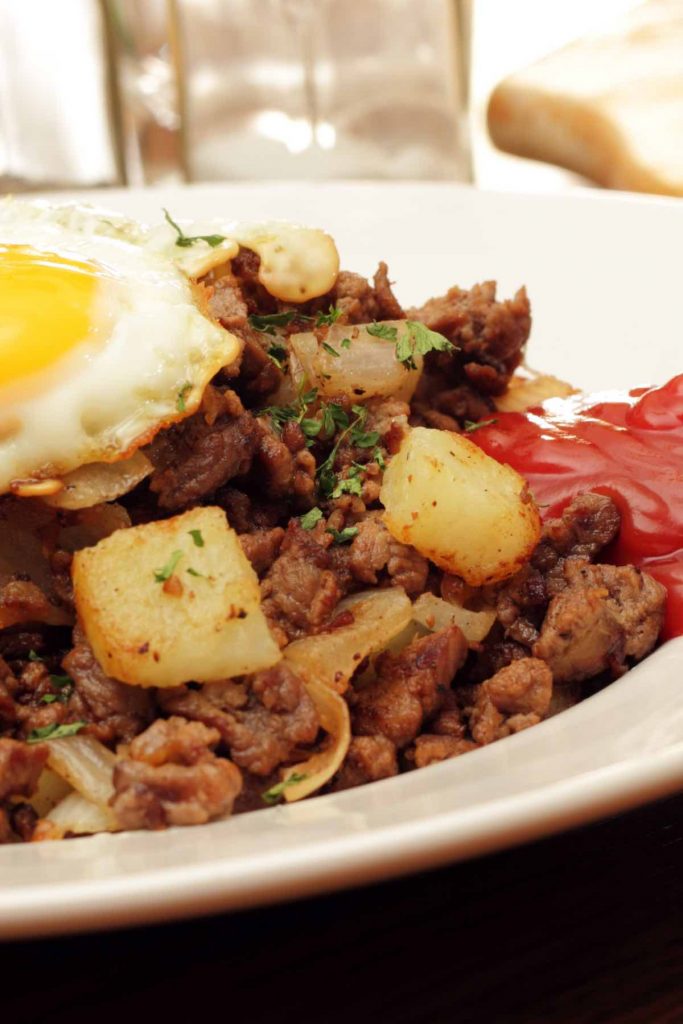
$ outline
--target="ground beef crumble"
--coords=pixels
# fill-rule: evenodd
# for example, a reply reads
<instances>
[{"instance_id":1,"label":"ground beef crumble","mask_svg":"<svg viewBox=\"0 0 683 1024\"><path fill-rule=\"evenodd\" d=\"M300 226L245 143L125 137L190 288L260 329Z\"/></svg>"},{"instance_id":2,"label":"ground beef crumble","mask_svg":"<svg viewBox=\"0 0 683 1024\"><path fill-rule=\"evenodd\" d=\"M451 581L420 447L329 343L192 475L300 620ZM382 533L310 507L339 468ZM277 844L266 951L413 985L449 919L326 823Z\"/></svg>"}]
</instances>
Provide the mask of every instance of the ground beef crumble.
<instances>
[{"instance_id":1,"label":"ground beef crumble","mask_svg":"<svg viewBox=\"0 0 683 1024\"><path fill-rule=\"evenodd\" d=\"M218 730L174 716L166 720L159 719L132 741L127 758L117 763L114 770L114 795L111 806L124 829L157 829L172 825L201 824L219 816L229 814L241 787L241 777L238 768L229 760L215 756L211 750L221 738Z\"/></svg>"}]
</instances>

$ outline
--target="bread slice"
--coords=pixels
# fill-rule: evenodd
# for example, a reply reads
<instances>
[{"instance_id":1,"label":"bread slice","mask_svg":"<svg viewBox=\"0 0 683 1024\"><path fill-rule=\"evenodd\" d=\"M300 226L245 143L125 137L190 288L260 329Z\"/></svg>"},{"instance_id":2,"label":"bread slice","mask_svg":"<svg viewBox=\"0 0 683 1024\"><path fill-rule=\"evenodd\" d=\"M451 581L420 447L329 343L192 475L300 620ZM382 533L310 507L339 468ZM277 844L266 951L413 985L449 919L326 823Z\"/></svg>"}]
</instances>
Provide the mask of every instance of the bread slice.
<instances>
[{"instance_id":1,"label":"bread slice","mask_svg":"<svg viewBox=\"0 0 683 1024\"><path fill-rule=\"evenodd\" d=\"M553 163L581 174L608 188L683 196L683 0L650 0L621 18L607 31L576 41L526 69L509 76L496 87L489 101L487 116L490 136L499 148L516 155Z\"/></svg>"}]
</instances>

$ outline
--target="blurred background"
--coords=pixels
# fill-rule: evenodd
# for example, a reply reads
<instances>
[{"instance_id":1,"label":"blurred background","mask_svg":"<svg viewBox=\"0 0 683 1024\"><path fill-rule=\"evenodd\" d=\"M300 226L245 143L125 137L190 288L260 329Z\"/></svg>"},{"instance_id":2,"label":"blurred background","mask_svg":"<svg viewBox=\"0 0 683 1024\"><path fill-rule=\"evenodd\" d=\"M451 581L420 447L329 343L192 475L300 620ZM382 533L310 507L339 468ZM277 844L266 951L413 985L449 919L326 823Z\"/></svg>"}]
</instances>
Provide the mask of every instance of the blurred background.
<instances>
[{"instance_id":1,"label":"blurred background","mask_svg":"<svg viewBox=\"0 0 683 1024\"><path fill-rule=\"evenodd\" d=\"M683 195L683 0L406 0L68 0L0 0L0 186L5 190L220 180L396 179L469 181L489 189L553 190L593 183ZM624 166L655 161L665 167L644 176ZM571 49L538 65L539 60L569 44Z\"/></svg>"}]
</instances>

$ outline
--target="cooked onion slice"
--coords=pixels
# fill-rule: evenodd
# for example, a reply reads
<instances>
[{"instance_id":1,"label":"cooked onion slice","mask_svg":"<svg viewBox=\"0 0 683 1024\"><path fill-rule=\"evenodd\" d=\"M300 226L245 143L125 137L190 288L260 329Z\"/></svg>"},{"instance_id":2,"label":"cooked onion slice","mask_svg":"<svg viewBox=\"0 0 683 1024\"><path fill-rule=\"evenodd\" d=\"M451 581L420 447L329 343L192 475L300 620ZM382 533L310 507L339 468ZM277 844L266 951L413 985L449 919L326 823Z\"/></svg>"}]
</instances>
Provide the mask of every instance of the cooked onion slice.
<instances>
[{"instance_id":1,"label":"cooked onion slice","mask_svg":"<svg viewBox=\"0 0 683 1024\"><path fill-rule=\"evenodd\" d=\"M108 805L114 792L113 783L113 769L116 762L116 756L95 738L87 735L77 735L47 741L49 748L48 765L57 774L64 779L79 793L88 800L96 804L113 817Z\"/></svg>"},{"instance_id":2,"label":"cooked onion slice","mask_svg":"<svg viewBox=\"0 0 683 1024\"><path fill-rule=\"evenodd\" d=\"M55 507L72 510L91 507L98 504L112 501L129 492L153 471L152 463L142 451L137 451L131 458L111 463L94 463L82 466L62 478L63 488L57 493L44 498L45 503Z\"/></svg>"},{"instance_id":3,"label":"cooked onion slice","mask_svg":"<svg viewBox=\"0 0 683 1024\"><path fill-rule=\"evenodd\" d=\"M353 674L364 659L384 649L410 622L412 610L410 601L402 587L390 588L358 593L339 603L334 618L343 617L345 612L350 612L354 620L327 632L294 641L283 650L284 658L306 679L314 679L340 694L345 691Z\"/></svg>"},{"instance_id":4,"label":"cooked onion slice","mask_svg":"<svg viewBox=\"0 0 683 1024\"><path fill-rule=\"evenodd\" d=\"M557 397L564 398L576 392L571 385L552 375L539 374L532 371L524 371L531 374L527 377L516 374L511 379L505 393L495 399L496 408L502 412L520 412L538 405L548 399Z\"/></svg>"},{"instance_id":5,"label":"cooked onion slice","mask_svg":"<svg viewBox=\"0 0 683 1024\"><path fill-rule=\"evenodd\" d=\"M508 578L528 559L540 537L540 518L524 479L508 466L498 463L465 437L448 431L418 427L410 431L385 471L380 497L386 511L384 519L389 530L396 539L413 547L446 571L461 576L469 585L478 586Z\"/></svg>"},{"instance_id":6,"label":"cooked onion slice","mask_svg":"<svg viewBox=\"0 0 683 1024\"><path fill-rule=\"evenodd\" d=\"M50 838L63 838L66 834L83 835L117 831L119 827L114 819L113 815L94 802L88 800L78 792L72 792L59 802L47 815L47 821L53 825L57 832L51 833Z\"/></svg>"},{"instance_id":7,"label":"cooked onion slice","mask_svg":"<svg viewBox=\"0 0 683 1024\"><path fill-rule=\"evenodd\" d=\"M413 604L413 619L431 631L438 631L453 625L458 626L462 631L468 643L480 643L488 634L496 618L496 613L493 609L475 612L450 603L430 593L424 593Z\"/></svg>"},{"instance_id":8,"label":"cooked onion slice","mask_svg":"<svg viewBox=\"0 0 683 1024\"><path fill-rule=\"evenodd\" d=\"M303 375L324 397L346 393L358 404L375 397L391 396L408 401L414 393L422 369L423 357L417 353L414 357L415 369L409 369L396 358L396 342L368 334L367 326L348 326L333 324L324 336L309 332L291 335L289 342L296 359ZM397 339L407 329L403 320L386 322L387 327L397 330Z\"/></svg>"},{"instance_id":9,"label":"cooked onion slice","mask_svg":"<svg viewBox=\"0 0 683 1024\"><path fill-rule=\"evenodd\" d=\"M316 680L311 679L305 682L306 688L316 707L322 728L329 734L322 749L303 762L288 768L283 775L283 783L296 775L301 777L299 781L287 784L282 790L286 802L293 802L304 798L322 787L339 770L348 750L351 735L349 710L345 700L327 686Z\"/></svg>"}]
</instances>

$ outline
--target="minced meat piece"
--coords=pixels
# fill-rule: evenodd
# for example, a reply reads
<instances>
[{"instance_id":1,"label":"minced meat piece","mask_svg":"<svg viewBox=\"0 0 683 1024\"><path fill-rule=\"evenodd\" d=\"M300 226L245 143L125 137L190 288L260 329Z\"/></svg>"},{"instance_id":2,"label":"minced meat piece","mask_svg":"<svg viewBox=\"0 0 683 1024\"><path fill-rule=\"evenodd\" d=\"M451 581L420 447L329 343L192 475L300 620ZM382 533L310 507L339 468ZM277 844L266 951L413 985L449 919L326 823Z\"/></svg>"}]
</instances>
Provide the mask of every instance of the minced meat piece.
<instances>
[{"instance_id":1,"label":"minced meat piece","mask_svg":"<svg viewBox=\"0 0 683 1024\"><path fill-rule=\"evenodd\" d=\"M477 748L478 744L471 740L448 735L430 734L422 734L416 738L414 745L405 753L406 759L414 764L416 768L422 768L469 752Z\"/></svg>"},{"instance_id":2,"label":"minced meat piece","mask_svg":"<svg viewBox=\"0 0 683 1024\"><path fill-rule=\"evenodd\" d=\"M344 586L341 576L334 572L334 559L330 551L333 537L325 532L325 525L321 522L312 530L304 530L297 519L293 519L289 523L280 552L261 584L262 608L276 635L283 641L292 640L315 631L327 621L344 593Z\"/></svg>"},{"instance_id":3,"label":"minced meat piece","mask_svg":"<svg viewBox=\"0 0 683 1024\"><path fill-rule=\"evenodd\" d=\"M286 532L280 526L267 530L256 530L251 533L242 533L239 538L243 550L256 572L260 575L264 574L271 566L278 555Z\"/></svg>"},{"instance_id":4,"label":"minced meat piece","mask_svg":"<svg viewBox=\"0 0 683 1024\"><path fill-rule=\"evenodd\" d=\"M74 631L74 647L63 660L62 666L74 683L74 691L67 704L72 718L87 721L97 728L88 730L103 742L118 740L129 741L149 723L153 715L152 694L143 688L122 683L106 675L93 653L83 632L77 627ZM54 703L49 705L49 710L62 706Z\"/></svg>"},{"instance_id":5,"label":"minced meat piece","mask_svg":"<svg viewBox=\"0 0 683 1024\"><path fill-rule=\"evenodd\" d=\"M479 744L484 745L540 722L548 711L552 694L553 680L552 674L545 662L535 658L522 658L515 660L484 682L474 687L465 699L469 704L465 711L468 716L471 736Z\"/></svg>"},{"instance_id":6,"label":"minced meat piece","mask_svg":"<svg viewBox=\"0 0 683 1024\"><path fill-rule=\"evenodd\" d=\"M175 510L194 503L211 494L234 477L244 475L250 468L260 435L255 419L251 414L243 409L237 395L230 391L222 393L209 386L205 394L201 410L157 436L148 453L156 467L150 483L150 490L156 494L160 508Z\"/></svg>"},{"instance_id":7,"label":"minced meat piece","mask_svg":"<svg viewBox=\"0 0 683 1024\"><path fill-rule=\"evenodd\" d=\"M565 587L552 598L538 639L533 648L534 655L547 661L557 682L582 681L608 669L619 675L627 657L643 658L654 646L662 626L666 593L665 588L651 577L632 566L591 565L579 560L570 560L565 563L563 572Z\"/></svg>"},{"instance_id":8,"label":"minced meat piece","mask_svg":"<svg viewBox=\"0 0 683 1024\"><path fill-rule=\"evenodd\" d=\"M248 682L241 685L231 681L207 684L199 691L181 687L160 692L159 699L165 710L202 722L218 730L236 764L254 774L268 776L278 765L290 759L297 746L311 743L316 739L319 727L318 715L302 681L283 661L276 666L247 678Z\"/></svg>"},{"instance_id":9,"label":"minced meat piece","mask_svg":"<svg viewBox=\"0 0 683 1024\"><path fill-rule=\"evenodd\" d=\"M413 548L394 539L382 521L380 513L369 513L363 520L357 523L358 532L350 545L349 564L352 574L357 581L366 584L377 584L381 573L385 572L394 584L403 587L409 595L418 595L424 591L429 570L429 562Z\"/></svg>"},{"instance_id":10,"label":"minced meat piece","mask_svg":"<svg viewBox=\"0 0 683 1024\"><path fill-rule=\"evenodd\" d=\"M414 641L397 654L385 653L377 660L377 679L357 692L352 709L353 730L355 734L374 736L380 734L385 736L400 749L408 744L418 734L424 721L436 712L443 702L445 694L455 674L464 661L467 653L467 643L459 628L454 626Z\"/></svg>"},{"instance_id":11,"label":"minced meat piece","mask_svg":"<svg viewBox=\"0 0 683 1024\"><path fill-rule=\"evenodd\" d=\"M218 731L196 722L188 722L176 716L166 720L158 719L130 744L128 759L117 762L114 771L114 796L110 802L121 827L156 829L172 825L201 824L219 816L229 814L241 787L241 776L238 768L225 758L216 757L211 749L221 739Z\"/></svg>"},{"instance_id":12,"label":"minced meat piece","mask_svg":"<svg viewBox=\"0 0 683 1024\"><path fill-rule=\"evenodd\" d=\"M423 322L431 329L446 336L458 348L451 354L437 353L430 362L442 367L452 361L461 367L465 378L471 382L477 391L492 395L502 394L512 373L520 363L531 325L530 308L525 289L521 288L511 300L497 301L495 281L476 285L469 292L456 287L450 289L445 296L431 299L418 309L410 310L409 317Z\"/></svg>"},{"instance_id":13,"label":"minced meat piece","mask_svg":"<svg viewBox=\"0 0 683 1024\"><path fill-rule=\"evenodd\" d=\"M48 756L48 746L44 744L28 744L3 737L0 741L0 801L5 800L9 797L24 796L31 796L34 792Z\"/></svg>"},{"instance_id":14,"label":"minced meat piece","mask_svg":"<svg viewBox=\"0 0 683 1024\"><path fill-rule=\"evenodd\" d=\"M333 791L337 791L354 787L396 775L398 771L396 747L386 736L353 736L345 760L332 786Z\"/></svg>"}]
</instances>

